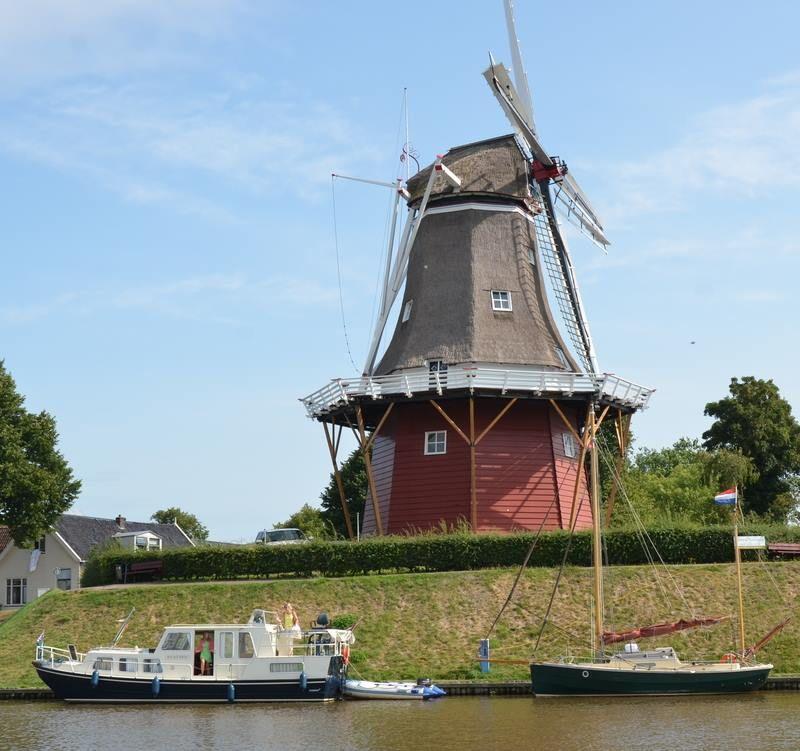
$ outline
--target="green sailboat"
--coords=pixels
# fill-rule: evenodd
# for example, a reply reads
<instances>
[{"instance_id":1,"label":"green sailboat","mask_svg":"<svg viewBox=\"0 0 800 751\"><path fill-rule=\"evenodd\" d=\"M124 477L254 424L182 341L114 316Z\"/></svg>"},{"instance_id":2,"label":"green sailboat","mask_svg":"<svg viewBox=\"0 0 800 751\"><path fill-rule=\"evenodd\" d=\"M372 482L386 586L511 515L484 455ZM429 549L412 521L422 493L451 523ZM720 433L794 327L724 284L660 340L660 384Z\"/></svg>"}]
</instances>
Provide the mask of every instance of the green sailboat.
<instances>
[{"instance_id":1,"label":"green sailboat","mask_svg":"<svg viewBox=\"0 0 800 751\"><path fill-rule=\"evenodd\" d=\"M763 686L773 665L754 661L757 650L782 629L786 622L780 624L755 645L747 648L745 638L739 536L736 521L733 530L734 559L736 563L739 610L739 651L724 655L721 661L688 660L680 658L672 647L657 647L653 649L640 649L637 639L661 636L692 628L716 625L724 618L699 618L659 624L618 632L605 631L604 614L598 452L596 437L599 425L593 413L586 428L591 432L590 477L593 526L593 579L594 643L597 647L594 657L587 660L531 661L530 669L533 693L538 696L592 696L715 694L753 691ZM624 643L623 651L614 651L611 645Z\"/></svg>"}]
</instances>

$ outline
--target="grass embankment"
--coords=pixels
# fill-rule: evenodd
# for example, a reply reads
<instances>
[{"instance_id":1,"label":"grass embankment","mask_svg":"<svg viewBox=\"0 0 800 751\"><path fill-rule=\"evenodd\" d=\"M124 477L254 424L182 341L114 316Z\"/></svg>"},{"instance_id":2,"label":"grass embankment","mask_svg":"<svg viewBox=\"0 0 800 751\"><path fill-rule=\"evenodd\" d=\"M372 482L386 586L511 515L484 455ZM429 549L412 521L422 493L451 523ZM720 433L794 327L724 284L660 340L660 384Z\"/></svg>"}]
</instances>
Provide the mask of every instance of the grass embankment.
<instances>
[{"instance_id":1,"label":"grass embankment","mask_svg":"<svg viewBox=\"0 0 800 751\"><path fill-rule=\"evenodd\" d=\"M64 647L74 642L80 651L111 641L118 620L134 606L137 611L120 645L155 646L163 626L173 623L220 623L245 621L255 606L275 610L287 599L295 604L305 625L322 609L333 615L351 614L360 618L352 658L355 669L367 679L397 679L427 675L437 680L480 677L474 657L479 639L483 637L509 593L516 570L496 569L479 571L426 574L408 574L291 581L141 585L124 588L88 589L70 593L51 592L0 623L0 688L41 686L31 666L36 636L44 629L48 645ZM656 576L650 567L614 567L605 579L609 626L624 628L697 615L733 615L737 609L732 565L676 565ZM494 658L530 658L556 574L554 569L531 569L524 573L513 600L491 637ZM800 587L800 564L789 562L745 565L748 641L754 642L793 610ZM536 658L588 654L590 571L579 567L565 570L550 616L555 626L545 630ZM731 649L736 624L732 621L716 627L658 639L658 645L672 644L686 657L716 659ZM775 664L776 673L800 673L800 623L794 622L760 654ZM490 680L525 679L528 674L525 665L494 664ZM675 590L675 584L693 609L683 606ZM667 602L658 581L671 593Z\"/></svg>"}]
</instances>

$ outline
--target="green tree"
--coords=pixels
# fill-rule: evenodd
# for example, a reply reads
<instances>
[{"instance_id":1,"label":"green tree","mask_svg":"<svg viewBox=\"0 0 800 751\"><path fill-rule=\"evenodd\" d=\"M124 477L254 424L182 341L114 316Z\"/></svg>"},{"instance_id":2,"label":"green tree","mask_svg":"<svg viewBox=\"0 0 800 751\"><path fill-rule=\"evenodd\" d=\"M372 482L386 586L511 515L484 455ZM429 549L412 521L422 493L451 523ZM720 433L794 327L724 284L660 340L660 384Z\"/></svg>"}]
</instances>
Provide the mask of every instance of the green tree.
<instances>
[{"instance_id":1,"label":"green tree","mask_svg":"<svg viewBox=\"0 0 800 751\"><path fill-rule=\"evenodd\" d=\"M368 483L363 458L359 450L355 449L341 465L340 472L353 526L355 528L357 513L363 521L363 513L368 491ZM323 518L335 531L338 536L347 537L347 532L340 497L334 474L331 473L329 482L320 497Z\"/></svg>"},{"instance_id":2,"label":"green tree","mask_svg":"<svg viewBox=\"0 0 800 751\"><path fill-rule=\"evenodd\" d=\"M18 392L12 377L0 360L0 523L8 526L15 544L21 547L29 547L54 525L59 516L69 509L80 491L81 483L73 477L73 473L63 456L57 449L58 436L55 419L47 412L31 413L24 408L24 399Z\"/></svg>"},{"instance_id":3,"label":"green tree","mask_svg":"<svg viewBox=\"0 0 800 751\"><path fill-rule=\"evenodd\" d=\"M714 505L713 498L720 488L738 484L741 488L758 478L752 462L739 452L727 450L705 451L696 439L681 438L671 446L659 450L645 448L637 452L626 469L624 480L625 491L633 510L625 504L618 504L614 517L614 524L627 524L634 511L647 523L656 524L683 521L704 524L726 522L728 514L725 509Z\"/></svg>"},{"instance_id":4,"label":"green tree","mask_svg":"<svg viewBox=\"0 0 800 751\"><path fill-rule=\"evenodd\" d=\"M277 528L294 528L299 529L305 533L308 537L312 537L318 539L325 539L337 536L336 535L331 525L325 520L320 509L312 507L310 504L304 504L298 511L293 514L284 522L273 525Z\"/></svg>"},{"instance_id":5,"label":"green tree","mask_svg":"<svg viewBox=\"0 0 800 751\"><path fill-rule=\"evenodd\" d=\"M772 380L763 380L748 376L741 379L733 378L730 384L730 396L706 405L705 414L716 419L710 428L703 433L704 445L707 449L725 449L739 452L751 460L758 477L749 487L743 501L744 509L766 517L785 518L787 511L785 503L775 503L776 499L790 492L792 478L800 472L800 425L792 414L791 407L781 396L778 388Z\"/></svg>"},{"instance_id":6,"label":"green tree","mask_svg":"<svg viewBox=\"0 0 800 751\"><path fill-rule=\"evenodd\" d=\"M183 531L196 542L204 542L208 537L209 533L208 529L204 526L194 514L185 511L177 507L171 507L155 512L150 518L154 521L161 524L167 524L176 522Z\"/></svg>"}]
</instances>

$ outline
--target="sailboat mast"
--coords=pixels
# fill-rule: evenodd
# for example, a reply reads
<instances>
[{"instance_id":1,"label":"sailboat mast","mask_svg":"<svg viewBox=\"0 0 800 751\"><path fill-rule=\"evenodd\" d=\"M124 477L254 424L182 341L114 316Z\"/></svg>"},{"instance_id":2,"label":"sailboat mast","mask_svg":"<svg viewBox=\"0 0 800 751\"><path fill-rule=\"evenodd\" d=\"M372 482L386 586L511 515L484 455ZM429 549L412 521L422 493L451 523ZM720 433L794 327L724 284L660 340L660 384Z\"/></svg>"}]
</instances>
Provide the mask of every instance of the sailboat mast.
<instances>
[{"instance_id":1,"label":"sailboat mast","mask_svg":"<svg viewBox=\"0 0 800 751\"><path fill-rule=\"evenodd\" d=\"M736 499L734 507L733 541L734 545L736 570L737 576L737 586L739 617L739 633L742 658L745 654L746 648L744 618L743 591L740 548L738 542L738 516L739 510L738 487L736 489Z\"/></svg>"},{"instance_id":2,"label":"sailboat mast","mask_svg":"<svg viewBox=\"0 0 800 751\"><path fill-rule=\"evenodd\" d=\"M603 621L604 608L603 597L602 562L602 549L600 516L599 458L598 454L597 433L598 426L594 409L591 409L588 428L591 432L590 477L590 485L592 516L593 524L592 528L593 582L594 617L595 635L598 651L602 654L603 650L603 644L602 637L604 628Z\"/></svg>"}]
</instances>

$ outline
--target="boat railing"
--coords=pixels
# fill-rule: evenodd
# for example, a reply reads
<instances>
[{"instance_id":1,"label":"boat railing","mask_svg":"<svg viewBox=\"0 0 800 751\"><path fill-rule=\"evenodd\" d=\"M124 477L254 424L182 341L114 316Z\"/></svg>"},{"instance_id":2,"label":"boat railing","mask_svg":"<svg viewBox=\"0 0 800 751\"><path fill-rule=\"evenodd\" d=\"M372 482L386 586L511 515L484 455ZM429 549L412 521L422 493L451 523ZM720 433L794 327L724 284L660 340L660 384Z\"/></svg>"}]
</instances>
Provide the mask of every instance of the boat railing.
<instances>
[{"instance_id":1,"label":"boat railing","mask_svg":"<svg viewBox=\"0 0 800 751\"><path fill-rule=\"evenodd\" d=\"M49 646L37 642L36 649L36 660L42 662L46 662L52 667L66 663L70 666L70 668L74 673L74 665L82 663L85 657L85 653Z\"/></svg>"}]
</instances>

